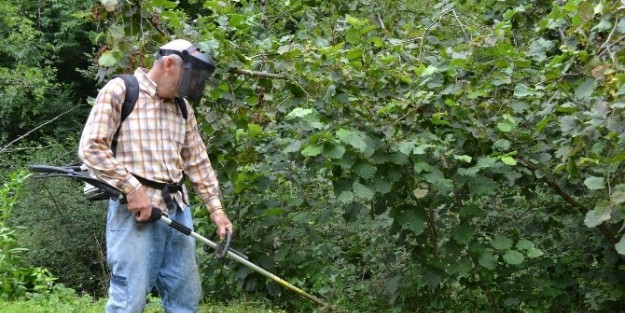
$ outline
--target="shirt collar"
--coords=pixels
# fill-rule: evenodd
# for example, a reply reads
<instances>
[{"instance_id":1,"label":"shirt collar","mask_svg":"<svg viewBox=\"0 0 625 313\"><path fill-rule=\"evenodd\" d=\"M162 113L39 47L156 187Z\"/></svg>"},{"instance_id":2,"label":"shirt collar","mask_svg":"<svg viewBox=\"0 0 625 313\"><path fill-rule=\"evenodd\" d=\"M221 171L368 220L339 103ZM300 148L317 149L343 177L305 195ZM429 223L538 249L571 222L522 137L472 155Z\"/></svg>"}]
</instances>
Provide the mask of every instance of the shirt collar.
<instances>
[{"instance_id":1,"label":"shirt collar","mask_svg":"<svg viewBox=\"0 0 625 313\"><path fill-rule=\"evenodd\" d=\"M139 83L141 87L140 89L142 89L146 90L149 94L152 97L156 95L156 89L157 85L156 84L147 74L147 73L146 69L142 68L137 68L135 71L135 75L138 79Z\"/></svg>"}]
</instances>

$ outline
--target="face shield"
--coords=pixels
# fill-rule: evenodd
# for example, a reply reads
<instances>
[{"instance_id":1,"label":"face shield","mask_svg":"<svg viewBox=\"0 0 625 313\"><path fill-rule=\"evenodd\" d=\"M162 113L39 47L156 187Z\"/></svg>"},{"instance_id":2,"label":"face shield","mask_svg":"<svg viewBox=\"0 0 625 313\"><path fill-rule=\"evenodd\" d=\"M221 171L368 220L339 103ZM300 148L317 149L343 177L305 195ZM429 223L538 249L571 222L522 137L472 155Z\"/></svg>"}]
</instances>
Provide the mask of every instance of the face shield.
<instances>
[{"instance_id":1,"label":"face shield","mask_svg":"<svg viewBox=\"0 0 625 313\"><path fill-rule=\"evenodd\" d=\"M162 49L158 52L162 56L166 56L174 54L179 56L183 61L183 74L178 87L178 92L179 96L187 98L193 101L197 101L202 97L206 82L213 73L216 68L212 59L209 55L202 53L193 45L188 47L188 48L181 52L176 50Z\"/></svg>"}]
</instances>

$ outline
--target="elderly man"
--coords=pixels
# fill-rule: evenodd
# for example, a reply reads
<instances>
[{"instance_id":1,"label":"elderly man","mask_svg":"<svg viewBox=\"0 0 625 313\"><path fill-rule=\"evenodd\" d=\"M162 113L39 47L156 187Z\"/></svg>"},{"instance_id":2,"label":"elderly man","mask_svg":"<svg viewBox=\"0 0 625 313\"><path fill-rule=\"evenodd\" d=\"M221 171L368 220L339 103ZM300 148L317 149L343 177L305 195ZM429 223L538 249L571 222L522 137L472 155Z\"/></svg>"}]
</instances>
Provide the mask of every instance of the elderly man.
<instances>
[{"instance_id":1,"label":"elderly man","mask_svg":"<svg viewBox=\"0 0 625 313\"><path fill-rule=\"evenodd\" d=\"M147 295L155 285L160 295L166 312L196 312L201 296L201 285L194 254L195 244L194 239L169 228L165 223L144 223L150 218L152 207L158 207L173 220L192 228L192 221L187 192L183 182L186 176L206 205L219 236L223 237L234 228L221 206L218 182L199 132L192 108L185 99L197 100L202 96L205 82L215 69L211 56L201 53L190 41L174 40L161 47L150 70L139 68L134 72L139 92L131 112L124 121L121 113L126 95L126 79L114 78L101 89L86 124L80 141L79 156L94 175L120 190L126 195L125 201L111 199L109 203L106 232L107 260L111 274L107 312L143 312Z\"/></svg>"}]
</instances>

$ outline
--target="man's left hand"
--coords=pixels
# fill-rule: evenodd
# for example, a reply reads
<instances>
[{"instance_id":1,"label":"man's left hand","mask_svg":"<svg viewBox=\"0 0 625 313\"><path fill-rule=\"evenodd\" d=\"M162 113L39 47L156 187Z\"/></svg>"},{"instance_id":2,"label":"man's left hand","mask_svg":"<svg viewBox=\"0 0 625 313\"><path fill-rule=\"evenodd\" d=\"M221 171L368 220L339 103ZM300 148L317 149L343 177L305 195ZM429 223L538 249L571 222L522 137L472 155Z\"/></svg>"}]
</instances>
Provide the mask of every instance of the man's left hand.
<instances>
[{"instance_id":1,"label":"man's left hand","mask_svg":"<svg viewBox=\"0 0 625 313\"><path fill-rule=\"evenodd\" d=\"M223 241L226 237L226 233L227 231L232 234L233 230L233 226L223 209L219 209L210 214L210 216L212 221L217 228L217 234Z\"/></svg>"}]
</instances>

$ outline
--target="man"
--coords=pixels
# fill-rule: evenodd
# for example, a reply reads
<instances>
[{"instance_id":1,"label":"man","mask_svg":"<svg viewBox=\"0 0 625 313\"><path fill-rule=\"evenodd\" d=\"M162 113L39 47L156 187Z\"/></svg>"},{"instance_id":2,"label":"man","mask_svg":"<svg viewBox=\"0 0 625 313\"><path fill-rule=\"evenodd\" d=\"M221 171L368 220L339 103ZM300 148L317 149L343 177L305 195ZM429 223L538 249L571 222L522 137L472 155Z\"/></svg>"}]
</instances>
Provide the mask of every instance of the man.
<instances>
[{"instance_id":1,"label":"man","mask_svg":"<svg viewBox=\"0 0 625 313\"><path fill-rule=\"evenodd\" d=\"M115 77L101 89L83 131L79 147L79 156L92 173L126 194L126 201L110 200L106 227L107 261L111 274L107 312L143 312L147 295L156 285L166 312L196 312L201 296L201 285L194 254L195 244L194 239L170 228L164 223L144 223L150 218L152 207L157 207L174 220L192 229L192 222L187 191L181 181L186 176L206 205L219 236L223 239L227 232L232 232L233 226L222 208L217 180L198 130L192 108L182 97L197 99L202 96L205 80L215 71L212 59L186 40L174 40L161 47L153 66L149 71L139 68L134 73L139 85L139 94L133 110L122 123L120 113L126 92L124 80Z\"/></svg>"}]
</instances>

